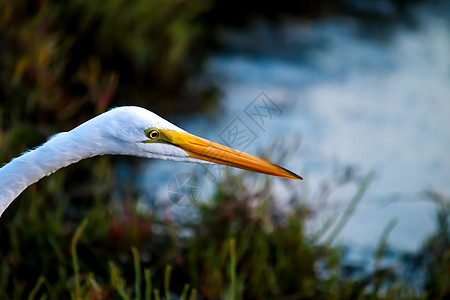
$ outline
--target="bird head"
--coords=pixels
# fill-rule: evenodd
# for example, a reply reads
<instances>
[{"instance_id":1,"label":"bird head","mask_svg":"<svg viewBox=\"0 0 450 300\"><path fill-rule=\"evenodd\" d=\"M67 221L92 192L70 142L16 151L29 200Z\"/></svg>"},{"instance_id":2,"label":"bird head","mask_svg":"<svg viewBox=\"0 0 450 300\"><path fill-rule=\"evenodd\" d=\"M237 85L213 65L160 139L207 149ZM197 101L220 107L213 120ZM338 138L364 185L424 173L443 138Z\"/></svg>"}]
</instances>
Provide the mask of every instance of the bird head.
<instances>
[{"instance_id":1,"label":"bird head","mask_svg":"<svg viewBox=\"0 0 450 300\"><path fill-rule=\"evenodd\" d=\"M257 172L290 179L303 179L300 176L277 165L251 155L193 135L176 126L148 110L138 107L120 107L111 110L96 118L92 119L91 130L98 130L101 123L102 136L109 140L109 146L104 150L105 154L110 153L136 156L169 160L200 163L212 163L230 166L250 171Z\"/></svg>"}]
</instances>

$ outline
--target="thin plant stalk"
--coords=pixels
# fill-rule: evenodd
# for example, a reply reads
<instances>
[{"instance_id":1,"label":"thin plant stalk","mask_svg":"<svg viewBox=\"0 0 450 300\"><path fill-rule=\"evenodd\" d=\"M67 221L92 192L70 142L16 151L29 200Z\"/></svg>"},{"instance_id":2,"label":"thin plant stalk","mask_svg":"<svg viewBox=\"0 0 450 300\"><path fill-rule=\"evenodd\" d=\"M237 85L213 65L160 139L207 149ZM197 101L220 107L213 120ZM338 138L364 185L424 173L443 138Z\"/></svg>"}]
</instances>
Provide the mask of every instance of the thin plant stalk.
<instances>
[{"instance_id":1,"label":"thin plant stalk","mask_svg":"<svg viewBox=\"0 0 450 300\"><path fill-rule=\"evenodd\" d=\"M77 253L76 248L80 237L83 231L87 225L88 224L88 220L84 218L82 222L76 230L71 242L71 247L72 263L74 272L75 282L75 293L76 299L80 299L80 288L79 271L79 267Z\"/></svg>"},{"instance_id":2,"label":"thin plant stalk","mask_svg":"<svg viewBox=\"0 0 450 300\"><path fill-rule=\"evenodd\" d=\"M170 285L170 284L171 266L169 265L166 266L165 274L165 278L164 282L165 292L166 300L171 300L169 287Z\"/></svg>"},{"instance_id":3,"label":"thin plant stalk","mask_svg":"<svg viewBox=\"0 0 450 300\"><path fill-rule=\"evenodd\" d=\"M231 299L236 299L236 243L235 239L231 239L230 242L229 246L230 252L230 270L231 284L230 291L231 295Z\"/></svg>"},{"instance_id":4,"label":"thin plant stalk","mask_svg":"<svg viewBox=\"0 0 450 300\"><path fill-rule=\"evenodd\" d=\"M132 247L133 259L134 263L135 277L135 295L137 300L140 300L141 298L141 289L140 285L141 281L141 272L140 268L139 255L138 251L136 247Z\"/></svg>"},{"instance_id":5,"label":"thin plant stalk","mask_svg":"<svg viewBox=\"0 0 450 300\"><path fill-rule=\"evenodd\" d=\"M45 282L45 278L42 276L40 276L35 286L30 293L28 297L28 300L33 300L35 297L37 293L41 287Z\"/></svg>"},{"instance_id":6,"label":"thin plant stalk","mask_svg":"<svg viewBox=\"0 0 450 300\"><path fill-rule=\"evenodd\" d=\"M189 300L195 300L196 298L197 293L197 289L193 288L191 291L190 297Z\"/></svg>"},{"instance_id":7,"label":"thin plant stalk","mask_svg":"<svg viewBox=\"0 0 450 300\"><path fill-rule=\"evenodd\" d=\"M145 285L145 300L151 300L152 296L151 290L152 292L152 286L151 275L150 270L146 268L145 270L144 268Z\"/></svg>"},{"instance_id":8,"label":"thin plant stalk","mask_svg":"<svg viewBox=\"0 0 450 300\"><path fill-rule=\"evenodd\" d=\"M331 245L332 243L342 230L355 210L357 206L362 199L367 189L370 185L374 178L374 173L370 172L362 181L358 188L357 192L347 207L340 219L338 220L336 225L332 231L329 235L326 241L326 244Z\"/></svg>"},{"instance_id":9,"label":"thin plant stalk","mask_svg":"<svg viewBox=\"0 0 450 300\"><path fill-rule=\"evenodd\" d=\"M187 296L189 291L190 286L189 284L185 284L181 295L180 300L187 300Z\"/></svg>"}]
</instances>

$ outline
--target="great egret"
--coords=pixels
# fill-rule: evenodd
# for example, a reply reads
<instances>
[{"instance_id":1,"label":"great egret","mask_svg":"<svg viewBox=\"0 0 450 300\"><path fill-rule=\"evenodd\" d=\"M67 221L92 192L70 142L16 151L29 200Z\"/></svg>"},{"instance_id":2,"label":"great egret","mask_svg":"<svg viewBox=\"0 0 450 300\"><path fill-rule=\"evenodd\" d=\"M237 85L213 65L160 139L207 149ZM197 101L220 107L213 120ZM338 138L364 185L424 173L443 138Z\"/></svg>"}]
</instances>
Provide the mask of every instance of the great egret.
<instances>
[{"instance_id":1,"label":"great egret","mask_svg":"<svg viewBox=\"0 0 450 300\"><path fill-rule=\"evenodd\" d=\"M213 163L231 166L251 171L292 179L303 179L300 176L277 165L253 156L207 140L190 134L144 108L129 106L115 108L102 114L82 124L70 131L56 134L40 147L29 151L11 161L0 169L0 217L10 204L24 189L46 176L62 168L86 158L104 154L127 155L185 162L206 163Z\"/></svg>"}]
</instances>

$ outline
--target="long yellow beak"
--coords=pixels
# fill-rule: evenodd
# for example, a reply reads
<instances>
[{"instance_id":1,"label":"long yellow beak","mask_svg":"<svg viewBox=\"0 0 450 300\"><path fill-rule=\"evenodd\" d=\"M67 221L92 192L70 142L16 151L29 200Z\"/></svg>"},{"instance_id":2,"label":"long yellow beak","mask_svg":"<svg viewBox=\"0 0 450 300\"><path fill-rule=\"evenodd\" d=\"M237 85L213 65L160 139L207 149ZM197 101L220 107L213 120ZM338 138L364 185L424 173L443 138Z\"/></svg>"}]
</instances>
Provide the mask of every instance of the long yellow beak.
<instances>
[{"instance_id":1,"label":"long yellow beak","mask_svg":"<svg viewBox=\"0 0 450 300\"><path fill-rule=\"evenodd\" d=\"M291 179L302 180L302 177L282 167L259 158L231 148L207 140L187 133L183 133L169 130L164 130L162 135L164 135L166 141L182 149L188 153L190 157L215 163L234 167L250 171Z\"/></svg>"}]
</instances>

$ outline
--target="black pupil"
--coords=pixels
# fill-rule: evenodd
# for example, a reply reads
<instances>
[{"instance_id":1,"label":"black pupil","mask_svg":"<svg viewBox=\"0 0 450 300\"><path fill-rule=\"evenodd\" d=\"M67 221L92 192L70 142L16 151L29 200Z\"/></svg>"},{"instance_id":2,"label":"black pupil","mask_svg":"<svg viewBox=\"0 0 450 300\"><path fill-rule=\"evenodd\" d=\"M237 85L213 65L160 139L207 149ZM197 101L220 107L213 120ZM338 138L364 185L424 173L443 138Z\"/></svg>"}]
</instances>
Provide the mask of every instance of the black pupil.
<instances>
[{"instance_id":1,"label":"black pupil","mask_svg":"<svg viewBox=\"0 0 450 300\"><path fill-rule=\"evenodd\" d=\"M150 134L150 135L152 138L156 138L158 135L158 133L156 131L152 131Z\"/></svg>"}]
</instances>

